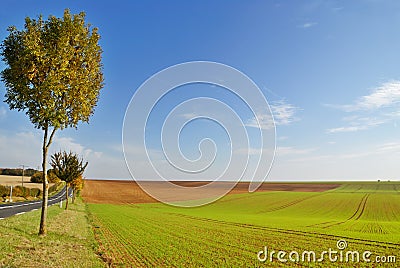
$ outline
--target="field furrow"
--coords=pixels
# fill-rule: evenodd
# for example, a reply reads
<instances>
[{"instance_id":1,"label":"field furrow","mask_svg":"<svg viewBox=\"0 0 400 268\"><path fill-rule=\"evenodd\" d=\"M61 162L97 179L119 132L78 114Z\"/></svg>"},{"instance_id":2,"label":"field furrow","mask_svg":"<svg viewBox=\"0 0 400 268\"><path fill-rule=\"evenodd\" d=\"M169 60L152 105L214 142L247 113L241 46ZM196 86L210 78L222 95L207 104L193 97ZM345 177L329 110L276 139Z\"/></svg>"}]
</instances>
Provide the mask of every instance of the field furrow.
<instances>
[{"instance_id":1,"label":"field furrow","mask_svg":"<svg viewBox=\"0 0 400 268\"><path fill-rule=\"evenodd\" d=\"M321 262L293 261L283 263L277 260L276 255L264 263L257 260L257 253L267 247L270 252L307 252L311 250L318 252L330 249L337 250L337 242L344 239L347 244L346 250L363 252L367 250L376 256L396 256L400 248L400 196L394 191L393 184L374 185L370 183L363 187L359 188L361 184L353 184L323 193L271 192L231 195L206 206L194 208L179 208L158 204L122 205L100 204L89 204L93 224L99 227L94 229L104 259L114 266L131 267L261 267L266 266L281 267L328 267L332 265L327 258ZM376 267L376 263L357 263L364 267ZM387 267L399 267L398 258L396 262Z\"/></svg>"}]
</instances>

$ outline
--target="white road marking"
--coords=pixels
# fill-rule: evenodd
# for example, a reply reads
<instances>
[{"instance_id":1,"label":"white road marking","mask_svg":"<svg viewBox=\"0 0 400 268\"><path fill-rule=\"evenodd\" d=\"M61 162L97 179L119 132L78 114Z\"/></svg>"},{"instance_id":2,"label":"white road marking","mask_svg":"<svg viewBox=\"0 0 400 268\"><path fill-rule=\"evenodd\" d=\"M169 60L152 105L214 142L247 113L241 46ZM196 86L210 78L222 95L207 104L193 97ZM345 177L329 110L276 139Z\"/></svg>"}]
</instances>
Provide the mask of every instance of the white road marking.
<instances>
[{"instance_id":1,"label":"white road marking","mask_svg":"<svg viewBox=\"0 0 400 268\"><path fill-rule=\"evenodd\" d=\"M36 201L27 203L11 205L0 207L0 211L2 209L10 209L19 207L32 205L37 204L42 204L42 200L38 200L40 201ZM57 200L62 200L62 199L65 195L65 190L58 196L49 197L48 202L51 202ZM25 212L19 212L21 213L17 213L14 215L19 215L27 213ZM31 211L38 210L36 207L35 209L29 210ZM0 220L3 220L5 218L0 218ZM50 206L55 205L53 204L49 205Z\"/></svg>"},{"instance_id":2,"label":"white road marking","mask_svg":"<svg viewBox=\"0 0 400 268\"><path fill-rule=\"evenodd\" d=\"M15 208L18 207L30 205L42 203L42 201L35 201L37 202L23 203L25 204L12 205L8 206L0 207L0 209ZM49 198L49 201L57 200L58 198L62 198L65 193L65 190L59 197L55 197Z\"/></svg>"},{"instance_id":3,"label":"white road marking","mask_svg":"<svg viewBox=\"0 0 400 268\"><path fill-rule=\"evenodd\" d=\"M28 205L37 204L42 202L40 201L36 201L38 202L26 203L17 205L13 205L2 207L0 207L0 209L14 208Z\"/></svg>"}]
</instances>

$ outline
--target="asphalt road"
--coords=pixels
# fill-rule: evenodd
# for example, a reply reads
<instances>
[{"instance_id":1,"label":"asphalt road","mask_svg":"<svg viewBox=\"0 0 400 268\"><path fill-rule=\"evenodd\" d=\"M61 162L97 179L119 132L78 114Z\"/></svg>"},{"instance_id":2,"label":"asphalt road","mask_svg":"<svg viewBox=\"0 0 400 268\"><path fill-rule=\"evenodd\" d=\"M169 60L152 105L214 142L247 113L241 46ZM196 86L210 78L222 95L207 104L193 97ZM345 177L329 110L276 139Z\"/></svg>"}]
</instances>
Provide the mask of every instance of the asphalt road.
<instances>
[{"instance_id":1,"label":"asphalt road","mask_svg":"<svg viewBox=\"0 0 400 268\"><path fill-rule=\"evenodd\" d=\"M37 200L39 201L18 202L6 204L1 204L0 207L0 219L4 219L4 218L25 213L34 210L40 209L42 205L42 200ZM65 200L65 190L66 192L65 186L60 192L52 196L48 199L48 206L53 205L60 202L61 200ZM71 196L72 191L71 187L69 190Z\"/></svg>"}]
</instances>

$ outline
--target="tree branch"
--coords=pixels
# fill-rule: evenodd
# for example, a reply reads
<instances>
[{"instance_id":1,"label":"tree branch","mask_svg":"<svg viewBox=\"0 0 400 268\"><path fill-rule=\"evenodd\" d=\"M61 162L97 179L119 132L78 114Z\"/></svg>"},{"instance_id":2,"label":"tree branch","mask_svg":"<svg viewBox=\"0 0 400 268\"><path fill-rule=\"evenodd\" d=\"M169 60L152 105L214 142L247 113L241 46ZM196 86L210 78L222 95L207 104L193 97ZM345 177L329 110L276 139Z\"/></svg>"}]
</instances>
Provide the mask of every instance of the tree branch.
<instances>
[{"instance_id":1,"label":"tree branch","mask_svg":"<svg viewBox=\"0 0 400 268\"><path fill-rule=\"evenodd\" d=\"M52 140L57 129L55 126L52 131L46 146L48 148L52 142Z\"/></svg>"}]
</instances>

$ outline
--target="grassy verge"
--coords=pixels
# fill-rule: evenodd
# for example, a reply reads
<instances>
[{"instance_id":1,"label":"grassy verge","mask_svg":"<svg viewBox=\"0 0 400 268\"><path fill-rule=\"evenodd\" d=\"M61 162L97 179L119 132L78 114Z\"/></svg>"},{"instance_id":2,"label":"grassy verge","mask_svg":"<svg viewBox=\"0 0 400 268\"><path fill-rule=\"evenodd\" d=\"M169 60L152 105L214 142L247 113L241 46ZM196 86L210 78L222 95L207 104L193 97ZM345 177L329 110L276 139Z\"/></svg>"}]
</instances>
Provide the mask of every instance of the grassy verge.
<instances>
[{"instance_id":1,"label":"grassy verge","mask_svg":"<svg viewBox=\"0 0 400 268\"><path fill-rule=\"evenodd\" d=\"M37 235L40 216L39 210L20 215L14 216L0 221L0 267L104 267L104 263L96 256L95 251L96 243L93 236L92 230L88 222L85 204L77 197L75 204L72 204L67 211L56 206L49 207L48 214L48 234L45 238Z\"/></svg>"}]
</instances>

